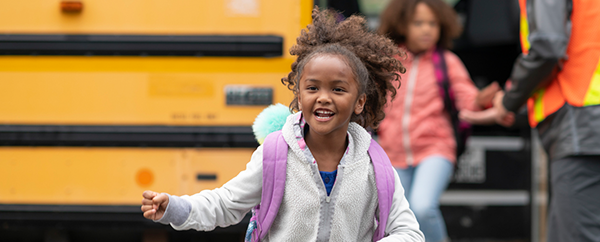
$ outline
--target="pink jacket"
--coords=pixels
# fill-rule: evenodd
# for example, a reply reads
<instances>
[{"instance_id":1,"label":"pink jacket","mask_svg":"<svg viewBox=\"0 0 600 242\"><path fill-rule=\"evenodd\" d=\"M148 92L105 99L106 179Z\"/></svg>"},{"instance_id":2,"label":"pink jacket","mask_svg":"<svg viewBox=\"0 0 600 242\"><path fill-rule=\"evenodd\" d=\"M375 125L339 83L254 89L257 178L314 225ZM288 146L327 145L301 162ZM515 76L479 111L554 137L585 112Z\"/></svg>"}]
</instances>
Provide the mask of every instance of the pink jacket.
<instances>
[{"instance_id":1,"label":"pink jacket","mask_svg":"<svg viewBox=\"0 0 600 242\"><path fill-rule=\"evenodd\" d=\"M381 123L378 131L379 142L389 156L393 166L403 168L417 165L425 158L432 155L440 155L455 163L456 158L456 144L449 116L445 111L443 102L434 72L434 67L431 57L433 50L415 56L407 51L407 57L401 62L407 69L405 74L401 75L401 87L398 91L396 98L385 107L386 117ZM450 51L445 51L444 55L448 69L448 73L451 90L455 93L457 109L478 110L475 99L478 92L461 60Z\"/></svg>"}]
</instances>

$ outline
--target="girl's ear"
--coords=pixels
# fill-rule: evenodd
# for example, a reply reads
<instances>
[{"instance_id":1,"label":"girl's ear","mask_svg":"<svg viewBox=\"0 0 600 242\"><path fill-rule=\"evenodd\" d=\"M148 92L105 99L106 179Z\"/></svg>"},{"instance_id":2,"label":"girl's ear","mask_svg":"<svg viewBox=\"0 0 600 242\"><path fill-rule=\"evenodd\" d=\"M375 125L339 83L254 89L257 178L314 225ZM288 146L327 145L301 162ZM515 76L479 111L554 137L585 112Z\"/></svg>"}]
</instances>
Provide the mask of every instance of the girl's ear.
<instances>
[{"instance_id":1,"label":"girl's ear","mask_svg":"<svg viewBox=\"0 0 600 242\"><path fill-rule=\"evenodd\" d=\"M301 96L299 93L297 99L298 107L299 111L302 111L302 107Z\"/></svg>"},{"instance_id":2,"label":"girl's ear","mask_svg":"<svg viewBox=\"0 0 600 242\"><path fill-rule=\"evenodd\" d=\"M359 115L363 111L365 103L366 103L366 94L362 93L364 94L361 94L356 102L355 106L355 110L354 111L356 115Z\"/></svg>"}]
</instances>

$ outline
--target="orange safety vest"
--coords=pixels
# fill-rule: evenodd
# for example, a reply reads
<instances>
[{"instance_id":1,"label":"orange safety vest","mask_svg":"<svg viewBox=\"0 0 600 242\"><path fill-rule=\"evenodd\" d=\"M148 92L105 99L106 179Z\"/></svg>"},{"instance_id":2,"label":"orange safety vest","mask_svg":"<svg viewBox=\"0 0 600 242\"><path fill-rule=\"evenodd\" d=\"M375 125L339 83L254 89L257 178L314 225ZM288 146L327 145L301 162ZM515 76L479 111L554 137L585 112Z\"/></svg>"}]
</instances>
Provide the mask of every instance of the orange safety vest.
<instances>
[{"instance_id":1,"label":"orange safety vest","mask_svg":"<svg viewBox=\"0 0 600 242\"><path fill-rule=\"evenodd\" d=\"M529 120L531 127L535 127L548 116L555 112L567 102L571 105L577 107L596 105L600 104L600 0L572 0L573 4L571 19L572 27L567 52L568 57L563 63L563 68L549 85L535 92L528 100ZM521 43L523 54L527 55L530 49L529 36L529 25L527 19L526 0L519 0L521 12L520 26L521 30Z\"/></svg>"}]
</instances>

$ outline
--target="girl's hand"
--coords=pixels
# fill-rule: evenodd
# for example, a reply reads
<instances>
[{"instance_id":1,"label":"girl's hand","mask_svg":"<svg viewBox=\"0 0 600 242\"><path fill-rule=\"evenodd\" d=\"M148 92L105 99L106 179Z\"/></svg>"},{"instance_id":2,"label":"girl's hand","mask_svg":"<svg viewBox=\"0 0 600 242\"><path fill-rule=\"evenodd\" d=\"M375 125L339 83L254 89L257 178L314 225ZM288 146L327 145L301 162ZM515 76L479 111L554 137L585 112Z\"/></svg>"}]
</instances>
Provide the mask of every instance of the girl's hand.
<instances>
[{"instance_id":1,"label":"girl's hand","mask_svg":"<svg viewBox=\"0 0 600 242\"><path fill-rule=\"evenodd\" d=\"M154 220L158 220L162 218L166 210L167 206L169 202L169 196L163 193L162 194L152 191L143 191L143 197L141 209L145 218Z\"/></svg>"},{"instance_id":2,"label":"girl's hand","mask_svg":"<svg viewBox=\"0 0 600 242\"><path fill-rule=\"evenodd\" d=\"M495 108L491 108L481 111L476 111L464 110L460 111L459 115L459 119L467 122L471 124L480 125L490 125L496 123L497 110Z\"/></svg>"}]
</instances>

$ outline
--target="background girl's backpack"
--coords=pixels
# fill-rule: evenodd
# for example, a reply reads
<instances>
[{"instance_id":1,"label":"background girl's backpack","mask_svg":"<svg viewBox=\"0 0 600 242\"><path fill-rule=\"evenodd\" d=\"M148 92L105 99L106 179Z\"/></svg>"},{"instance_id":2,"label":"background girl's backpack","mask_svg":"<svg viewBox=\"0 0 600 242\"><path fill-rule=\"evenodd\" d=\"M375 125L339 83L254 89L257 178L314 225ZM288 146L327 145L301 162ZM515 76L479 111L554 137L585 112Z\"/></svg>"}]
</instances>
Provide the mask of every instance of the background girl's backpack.
<instances>
[{"instance_id":1,"label":"background girl's backpack","mask_svg":"<svg viewBox=\"0 0 600 242\"><path fill-rule=\"evenodd\" d=\"M245 241L250 242L261 241L267 234L278 212L282 200L285 187L288 147L280 130L268 134L264 139L263 150L263 175L261 201L253 210ZM392 166L390 161L385 152L376 141L372 140L368 152L373 163L379 204L378 225L373 237L373 241L377 241L383 238L385 234L385 229L394 194L395 188L394 168ZM277 112L282 113L282 110L276 111L278 107L272 105L261 113L257 118L253 127L255 135L259 141L263 140L257 133L257 123L263 118L268 119L270 124L281 124L281 128L284 124L271 118L272 114L263 114L266 112Z\"/></svg>"},{"instance_id":2,"label":"background girl's backpack","mask_svg":"<svg viewBox=\"0 0 600 242\"><path fill-rule=\"evenodd\" d=\"M437 82L440 88L440 94L443 99L444 104L444 108L450 116L456 142L456 160L458 161L460 156L463 154L466 149L466 142L471 133L471 126L469 123L459 120L458 115L458 111L455 104L455 96L452 90L451 91L446 63L444 55L444 49L437 47L432 56Z\"/></svg>"}]
</instances>

